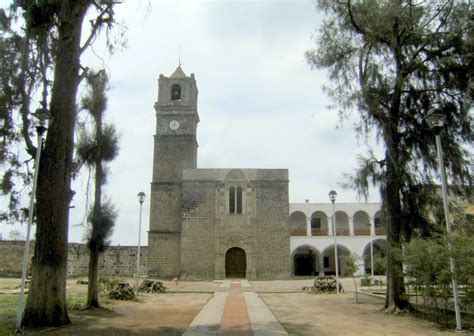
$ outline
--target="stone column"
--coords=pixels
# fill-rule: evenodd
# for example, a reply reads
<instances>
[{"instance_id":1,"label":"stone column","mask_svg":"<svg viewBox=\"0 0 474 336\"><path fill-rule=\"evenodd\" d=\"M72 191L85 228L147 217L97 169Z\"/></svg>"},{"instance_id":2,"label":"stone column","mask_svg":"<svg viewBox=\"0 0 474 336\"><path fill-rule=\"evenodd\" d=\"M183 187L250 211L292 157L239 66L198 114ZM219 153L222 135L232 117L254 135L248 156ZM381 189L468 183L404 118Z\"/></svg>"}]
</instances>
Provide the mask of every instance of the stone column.
<instances>
[{"instance_id":1,"label":"stone column","mask_svg":"<svg viewBox=\"0 0 474 336\"><path fill-rule=\"evenodd\" d=\"M375 218L370 217L369 219L370 223L370 234L372 237L375 236Z\"/></svg>"},{"instance_id":2,"label":"stone column","mask_svg":"<svg viewBox=\"0 0 474 336\"><path fill-rule=\"evenodd\" d=\"M321 254L319 254L319 274L320 276L324 276L324 257L321 252Z\"/></svg>"},{"instance_id":3,"label":"stone column","mask_svg":"<svg viewBox=\"0 0 474 336\"><path fill-rule=\"evenodd\" d=\"M311 227L311 217L306 217L307 221L306 222L306 232L308 237L312 236Z\"/></svg>"},{"instance_id":4,"label":"stone column","mask_svg":"<svg viewBox=\"0 0 474 336\"><path fill-rule=\"evenodd\" d=\"M354 219L353 217L349 217L349 234L350 236L354 236Z\"/></svg>"}]
</instances>

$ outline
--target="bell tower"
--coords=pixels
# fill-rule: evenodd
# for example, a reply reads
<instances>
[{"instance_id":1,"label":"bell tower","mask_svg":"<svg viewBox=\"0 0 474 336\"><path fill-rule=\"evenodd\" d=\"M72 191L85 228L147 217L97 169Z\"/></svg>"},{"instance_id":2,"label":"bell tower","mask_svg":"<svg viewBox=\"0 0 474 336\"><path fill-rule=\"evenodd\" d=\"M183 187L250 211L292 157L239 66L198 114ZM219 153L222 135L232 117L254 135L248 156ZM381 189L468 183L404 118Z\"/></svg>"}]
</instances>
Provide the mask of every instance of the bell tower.
<instances>
[{"instance_id":1,"label":"bell tower","mask_svg":"<svg viewBox=\"0 0 474 336\"><path fill-rule=\"evenodd\" d=\"M151 183L150 212L150 220L148 236L148 272L149 276L166 277L173 277L179 274L181 261L181 227L183 210L182 201L182 170L197 168L197 148L196 131L199 120L197 109L197 100L198 92L194 75L187 76L179 65L176 70L168 77L161 74L158 81L158 100L154 106L156 113L156 133L154 140L153 174Z\"/></svg>"}]
</instances>

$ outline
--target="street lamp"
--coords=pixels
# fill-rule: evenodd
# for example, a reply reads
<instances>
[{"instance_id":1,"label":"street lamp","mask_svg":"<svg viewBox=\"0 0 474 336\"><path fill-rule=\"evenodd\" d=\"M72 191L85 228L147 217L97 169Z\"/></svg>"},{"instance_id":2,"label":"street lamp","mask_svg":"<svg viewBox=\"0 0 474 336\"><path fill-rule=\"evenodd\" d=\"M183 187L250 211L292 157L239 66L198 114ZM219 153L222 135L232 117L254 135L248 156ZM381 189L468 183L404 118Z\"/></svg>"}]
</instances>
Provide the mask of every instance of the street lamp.
<instances>
[{"instance_id":1,"label":"street lamp","mask_svg":"<svg viewBox=\"0 0 474 336\"><path fill-rule=\"evenodd\" d=\"M429 127L433 130L435 134L439 168L439 174L441 179L442 185L443 203L444 209L449 251L452 252L451 231L451 224L449 216L448 193L445 172L443 153L440 134L444 126L446 120L446 116L440 109L436 109L425 117L425 119ZM462 327L458 291L458 285L455 273L455 259L450 255L450 267L452 279L453 292L456 323L456 331L462 331Z\"/></svg>"},{"instance_id":2,"label":"street lamp","mask_svg":"<svg viewBox=\"0 0 474 336\"><path fill-rule=\"evenodd\" d=\"M22 313L23 315L24 301L25 287L28 267L29 247L31 232L31 228L33 220L37 181L38 181L39 166L43 144L43 136L47 129L44 124L49 117L49 113L43 109L38 109L32 115L36 117L39 121L35 128L36 128L37 138L37 145L34 169L32 190L31 192L28 217L27 228L23 257L21 282L16 322L16 330L21 331Z\"/></svg>"},{"instance_id":3,"label":"street lamp","mask_svg":"<svg viewBox=\"0 0 474 336\"><path fill-rule=\"evenodd\" d=\"M140 244L141 232L142 212L142 206L146 196L146 194L142 191L137 194L140 206L139 223L138 241L137 254L137 258L136 285L136 290L138 296L139 281L140 263Z\"/></svg>"},{"instance_id":4,"label":"street lamp","mask_svg":"<svg viewBox=\"0 0 474 336\"><path fill-rule=\"evenodd\" d=\"M332 217L333 229L334 237L334 241L335 249L334 247L335 261L336 281L336 292L338 296L339 294L339 281L338 277L339 269L338 261L337 236L336 224L335 215L335 203L337 195L337 191L331 190L328 195L330 200L332 203L333 216Z\"/></svg>"}]
</instances>

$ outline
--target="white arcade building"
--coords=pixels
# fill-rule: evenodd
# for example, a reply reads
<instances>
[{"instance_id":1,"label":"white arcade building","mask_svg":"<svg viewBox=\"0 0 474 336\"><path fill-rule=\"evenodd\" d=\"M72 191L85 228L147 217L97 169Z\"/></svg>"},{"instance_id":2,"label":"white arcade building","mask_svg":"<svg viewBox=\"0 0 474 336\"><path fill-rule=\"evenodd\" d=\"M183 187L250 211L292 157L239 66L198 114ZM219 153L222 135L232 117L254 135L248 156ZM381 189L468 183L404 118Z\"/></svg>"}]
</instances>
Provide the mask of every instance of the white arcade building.
<instances>
[{"instance_id":1,"label":"white arcade building","mask_svg":"<svg viewBox=\"0 0 474 336\"><path fill-rule=\"evenodd\" d=\"M320 275L324 274L328 275L335 274L335 263L334 252L335 240L332 222L333 210L331 203L308 203L290 203L290 229L291 233L290 242L292 265L292 272L294 276ZM381 203L339 203L335 202L335 217L339 265L339 273L344 275L344 268L341 260L344 255L354 253L362 258L356 275L371 274L379 272L377 265L378 256L384 256L386 252L386 228L382 220Z\"/></svg>"}]
</instances>

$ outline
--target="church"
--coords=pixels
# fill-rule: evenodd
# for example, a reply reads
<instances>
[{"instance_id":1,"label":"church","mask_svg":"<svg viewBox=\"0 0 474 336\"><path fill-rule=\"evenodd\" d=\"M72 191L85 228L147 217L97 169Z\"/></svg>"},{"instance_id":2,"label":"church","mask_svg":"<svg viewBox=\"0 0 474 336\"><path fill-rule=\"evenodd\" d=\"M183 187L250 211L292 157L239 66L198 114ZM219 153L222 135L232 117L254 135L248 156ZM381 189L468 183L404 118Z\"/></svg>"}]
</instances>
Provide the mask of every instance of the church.
<instances>
[{"instance_id":1,"label":"church","mask_svg":"<svg viewBox=\"0 0 474 336\"><path fill-rule=\"evenodd\" d=\"M265 279L288 279L291 274L288 181L288 169L197 169L197 128L199 121L198 106L198 91L194 74L187 76L180 66L168 77L160 74L158 82L158 100L154 105L156 113L156 133L154 137L154 151L150 201L150 219L148 235L148 275L152 277L167 278L178 276L182 279L205 280L230 278Z\"/></svg>"}]
</instances>

